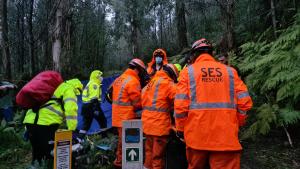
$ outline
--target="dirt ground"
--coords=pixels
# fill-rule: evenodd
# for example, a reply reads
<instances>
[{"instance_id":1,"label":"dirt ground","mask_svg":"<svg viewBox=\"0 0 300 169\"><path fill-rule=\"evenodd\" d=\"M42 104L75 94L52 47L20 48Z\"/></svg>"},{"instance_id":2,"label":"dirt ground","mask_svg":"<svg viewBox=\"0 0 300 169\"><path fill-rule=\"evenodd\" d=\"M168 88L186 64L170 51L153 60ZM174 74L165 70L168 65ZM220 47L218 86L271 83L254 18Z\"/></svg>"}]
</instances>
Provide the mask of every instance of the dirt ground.
<instances>
[{"instance_id":1,"label":"dirt ground","mask_svg":"<svg viewBox=\"0 0 300 169\"><path fill-rule=\"evenodd\" d=\"M290 147L284 134L285 133L270 133L269 135L262 137L257 138L256 140L241 141L244 148L242 155L241 164L241 169L300 169L300 138L293 138L294 148ZM21 146L22 147L15 146L14 148L10 147L11 148L5 149L1 148L0 155L0 169L23 169L28 168L31 158L30 147L25 149ZM95 167L99 169L110 168L112 166L106 166L104 167Z\"/></svg>"},{"instance_id":2,"label":"dirt ground","mask_svg":"<svg viewBox=\"0 0 300 169\"><path fill-rule=\"evenodd\" d=\"M244 151L242 152L241 167L243 169L300 169L300 140L298 139L294 140L294 148L290 147L287 141L283 141L282 139L270 138L264 138L259 140L243 142Z\"/></svg>"}]
</instances>

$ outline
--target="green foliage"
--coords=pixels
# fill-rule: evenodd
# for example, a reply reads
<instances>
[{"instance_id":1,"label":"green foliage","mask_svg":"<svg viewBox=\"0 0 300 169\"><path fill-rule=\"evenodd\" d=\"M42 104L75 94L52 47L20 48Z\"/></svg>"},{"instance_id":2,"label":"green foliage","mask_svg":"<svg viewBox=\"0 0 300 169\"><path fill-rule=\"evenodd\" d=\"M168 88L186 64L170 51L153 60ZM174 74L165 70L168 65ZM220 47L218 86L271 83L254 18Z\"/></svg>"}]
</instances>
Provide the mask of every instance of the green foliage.
<instances>
[{"instance_id":1,"label":"green foliage","mask_svg":"<svg viewBox=\"0 0 300 169\"><path fill-rule=\"evenodd\" d=\"M99 135L94 135L88 136L87 140L83 144L84 149L88 150L87 151L81 155L76 157L76 163L75 168L86 169L84 168L93 169L112 169L114 165L112 165L115 155L113 150L117 149L116 148L117 142L117 136L108 133L108 137L103 138ZM110 150L98 150L100 149L96 147L99 146L106 146L110 147Z\"/></svg>"},{"instance_id":2,"label":"green foliage","mask_svg":"<svg viewBox=\"0 0 300 169\"><path fill-rule=\"evenodd\" d=\"M300 103L300 55L300 12L295 18L294 24L286 29L281 31L281 35L276 40L269 42L266 33L262 34L258 41L245 43L241 46L242 52L242 57L233 56L233 61L232 62L240 68L242 74L246 76L246 82L251 92L255 94L255 106L257 111L255 115L255 122L243 133L243 138L247 138L259 134L267 134L273 126L277 126L292 125L298 122L300 118L300 113L299 106L296 105Z\"/></svg>"},{"instance_id":3,"label":"green foliage","mask_svg":"<svg viewBox=\"0 0 300 169\"><path fill-rule=\"evenodd\" d=\"M21 168L19 169L24 168L24 166L20 167L21 163L26 163L27 166L28 162L28 161L30 157L30 146L29 142L25 142L22 138L22 134L24 130L20 130L18 133L13 127L1 127L0 130L0 141L1 139L0 146L0 168L4 169L9 168L17 168L15 169Z\"/></svg>"}]
</instances>

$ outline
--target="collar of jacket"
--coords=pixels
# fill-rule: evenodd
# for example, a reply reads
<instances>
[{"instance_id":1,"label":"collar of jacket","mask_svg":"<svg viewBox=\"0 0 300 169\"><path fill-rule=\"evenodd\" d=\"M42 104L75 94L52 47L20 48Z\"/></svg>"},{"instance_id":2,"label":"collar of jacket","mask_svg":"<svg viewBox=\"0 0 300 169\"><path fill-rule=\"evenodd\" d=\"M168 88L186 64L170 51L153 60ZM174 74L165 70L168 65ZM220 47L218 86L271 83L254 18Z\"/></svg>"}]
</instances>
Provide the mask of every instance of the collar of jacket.
<instances>
[{"instance_id":1,"label":"collar of jacket","mask_svg":"<svg viewBox=\"0 0 300 169\"><path fill-rule=\"evenodd\" d=\"M160 70L156 72L155 77L160 77L166 79L172 80L167 73L163 70Z\"/></svg>"},{"instance_id":2,"label":"collar of jacket","mask_svg":"<svg viewBox=\"0 0 300 169\"><path fill-rule=\"evenodd\" d=\"M196 58L195 63L205 61L215 61L213 62L217 61L209 54L206 53L199 55L197 59Z\"/></svg>"},{"instance_id":3,"label":"collar of jacket","mask_svg":"<svg viewBox=\"0 0 300 169\"><path fill-rule=\"evenodd\" d=\"M132 76L136 78L137 78L138 82L140 79L137 72L133 70L128 68L124 73L124 74Z\"/></svg>"}]
</instances>

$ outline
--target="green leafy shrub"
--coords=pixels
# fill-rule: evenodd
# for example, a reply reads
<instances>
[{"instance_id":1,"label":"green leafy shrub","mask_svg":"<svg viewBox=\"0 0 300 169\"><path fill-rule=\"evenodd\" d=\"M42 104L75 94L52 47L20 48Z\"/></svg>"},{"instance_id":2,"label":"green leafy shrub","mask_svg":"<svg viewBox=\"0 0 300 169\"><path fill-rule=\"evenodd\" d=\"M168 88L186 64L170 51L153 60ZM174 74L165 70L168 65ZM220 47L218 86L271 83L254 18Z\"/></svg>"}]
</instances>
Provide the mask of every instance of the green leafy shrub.
<instances>
[{"instance_id":1,"label":"green leafy shrub","mask_svg":"<svg viewBox=\"0 0 300 169\"><path fill-rule=\"evenodd\" d=\"M281 35L274 41L270 41L269 42L265 32L259 37L257 42L250 42L246 43L241 46L242 52L242 57L237 57L233 56L232 63L234 63L245 77L248 86L255 103L254 106L255 114L252 115L256 118L250 126L243 134L242 138L252 137L258 134L267 134L272 127L283 127L297 123L300 118L300 48L300 12L295 17L295 21L293 25L284 30L281 31Z\"/></svg>"}]
</instances>

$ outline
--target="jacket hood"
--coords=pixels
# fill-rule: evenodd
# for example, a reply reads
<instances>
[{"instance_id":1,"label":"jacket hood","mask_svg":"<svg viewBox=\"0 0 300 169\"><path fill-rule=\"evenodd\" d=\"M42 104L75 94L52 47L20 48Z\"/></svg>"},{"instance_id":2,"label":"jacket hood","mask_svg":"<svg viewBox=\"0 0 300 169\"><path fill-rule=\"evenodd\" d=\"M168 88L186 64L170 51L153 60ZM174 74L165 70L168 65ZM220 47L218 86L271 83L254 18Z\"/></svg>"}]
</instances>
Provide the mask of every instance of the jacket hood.
<instances>
[{"instance_id":1,"label":"jacket hood","mask_svg":"<svg viewBox=\"0 0 300 169\"><path fill-rule=\"evenodd\" d=\"M100 78L101 77L103 73L99 70L95 70L91 73L90 77L90 81L94 81L98 83L101 83Z\"/></svg>"},{"instance_id":2,"label":"jacket hood","mask_svg":"<svg viewBox=\"0 0 300 169\"><path fill-rule=\"evenodd\" d=\"M76 91L76 95L80 95L81 91L83 90L83 86L80 80L76 78L75 79L67 80L65 83L70 85L76 89L78 89Z\"/></svg>"},{"instance_id":3,"label":"jacket hood","mask_svg":"<svg viewBox=\"0 0 300 169\"><path fill-rule=\"evenodd\" d=\"M163 65L167 64L168 63L167 58L167 56L166 51L160 48L158 50L157 48L154 52L153 51L152 58L151 62L148 63L148 67L147 70L148 74L152 74L154 70L153 69L153 65L155 65L155 59L154 54L157 52L162 52L163 56L163 62L162 60Z\"/></svg>"},{"instance_id":4,"label":"jacket hood","mask_svg":"<svg viewBox=\"0 0 300 169\"><path fill-rule=\"evenodd\" d=\"M167 64L168 63L167 58L167 56L166 51L160 48L158 49L157 49L153 52L152 57L152 58L151 62L148 63L148 67L152 67L155 63L155 58L154 54L157 52L162 52L163 56L163 65Z\"/></svg>"}]
</instances>

